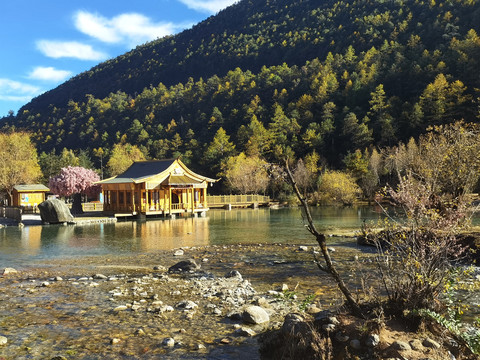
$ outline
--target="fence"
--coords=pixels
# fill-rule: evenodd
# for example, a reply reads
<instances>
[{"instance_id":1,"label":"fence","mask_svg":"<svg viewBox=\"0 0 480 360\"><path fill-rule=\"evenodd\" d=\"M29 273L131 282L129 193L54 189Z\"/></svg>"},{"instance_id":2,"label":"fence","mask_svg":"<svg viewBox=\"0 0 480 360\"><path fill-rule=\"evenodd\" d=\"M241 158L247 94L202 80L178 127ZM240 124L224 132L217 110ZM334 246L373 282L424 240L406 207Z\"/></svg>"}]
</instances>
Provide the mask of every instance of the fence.
<instances>
[{"instance_id":1,"label":"fence","mask_svg":"<svg viewBox=\"0 0 480 360\"><path fill-rule=\"evenodd\" d=\"M84 212L90 212L99 211L103 211L103 203L91 202L89 203L82 203L82 207Z\"/></svg>"},{"instance_id":2,"label":"fence","mask_svg":"<svg viewBox=\"0 0 480 360\"><path fill-rule=\"evenodd\" d=\"M267 196L259 195L207 195L207 201L208 207L222 207L227 205L238 206L248 206L254 204L265 205L269 203L271 199Z\"/></svg>"},{"instance_id":3,"label":"fence","mask_svg":"<svg viewBox=\"0 0 480 360\"><path fill-rule=\"evenodd\" d=\"M13 219L18 222L22 222L22 209L17 207L0 207L0 217Z\"/></svg>"}]
</instances>

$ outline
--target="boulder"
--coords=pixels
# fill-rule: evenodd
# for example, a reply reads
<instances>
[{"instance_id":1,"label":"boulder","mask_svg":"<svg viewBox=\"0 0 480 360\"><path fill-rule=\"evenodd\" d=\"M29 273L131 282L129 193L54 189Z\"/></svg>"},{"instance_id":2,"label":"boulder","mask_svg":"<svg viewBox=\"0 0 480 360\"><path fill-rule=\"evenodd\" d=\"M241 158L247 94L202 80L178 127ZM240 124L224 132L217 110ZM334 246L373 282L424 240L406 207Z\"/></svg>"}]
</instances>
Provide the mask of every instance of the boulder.
<instances>
[{"instance_id":1,"label":"boulder","mask_svg":"<svg viewBox=\"0 0 480 360\"><path fill-rule=\"evenodd\" d=\"M40 212L41 220L46 223L55 224L59 223L72 222L74 218L71 213L67 206L63 201L56 199L49 199L39 204L38 208Z\"/></svg>"},{"instance_id":2,"label":"boulder","mask_svg":"<svg viewBox=\"0 0 480 360\"><path fill-rule=\"evenodd\" d=\"M290 313L285 316L286 317L283 324L281 330L285 335L290 335L295 336L305 334L310 330L310 328L303 317L299 314L295 313Z\"/></svg>"},{"instance_id":3,"label":"boulder","mask_svg":"<svg viewBox=\"0 0 480 360\"><path fill-rule=\"evenodd\" d=\"M258 306L252 305L244 309L242 316L242 318L245 323L252 324L261 324L267 322L269 322L270 318L268 314L263 308Z\"/></svg>"},{"instance_id":4,"label":"boulder","mask_svg":"<svg viewBox=\"0 0 480 360\"><path fill-rule=\"evenodd\" d=\"M191 259L187 260L181 261L172 266L167 270L170 272L192 272L200 269L200 265L197 264L194 260Z\"/></svg>"}]
</instances>

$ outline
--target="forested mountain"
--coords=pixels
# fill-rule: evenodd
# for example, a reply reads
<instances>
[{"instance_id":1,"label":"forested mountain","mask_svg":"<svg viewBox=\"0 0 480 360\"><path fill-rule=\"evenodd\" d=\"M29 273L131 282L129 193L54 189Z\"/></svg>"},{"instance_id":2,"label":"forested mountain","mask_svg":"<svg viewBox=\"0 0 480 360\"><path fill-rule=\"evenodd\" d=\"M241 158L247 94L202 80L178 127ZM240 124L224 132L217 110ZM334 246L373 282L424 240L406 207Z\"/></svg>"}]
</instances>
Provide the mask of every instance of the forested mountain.
<instances>
[{"instance_id":1,"label":"forested mountain","mask_svg":"<svg viewBox=\"0 0 480 360\"><path fill-rule=\"evenodd\" d=\"M476 0L385 1L243 0L180 34L150 42L75 77L24 106L15 117L3 118L0 124L4 129L13 128L30 130L40 151L65 148L91 150L101 148L107 152L119 143L136 144L150 159L182 155L185 161L203 165L212 176L218 172L220 162L241 151L274 160L286 152L298 158L317 152L331 167L339 166L347 153L373 145L390 145L421 133L430 125L448 123L455 120L478 121L480 112L480 2Z\"/></svg>"}]
</instances>

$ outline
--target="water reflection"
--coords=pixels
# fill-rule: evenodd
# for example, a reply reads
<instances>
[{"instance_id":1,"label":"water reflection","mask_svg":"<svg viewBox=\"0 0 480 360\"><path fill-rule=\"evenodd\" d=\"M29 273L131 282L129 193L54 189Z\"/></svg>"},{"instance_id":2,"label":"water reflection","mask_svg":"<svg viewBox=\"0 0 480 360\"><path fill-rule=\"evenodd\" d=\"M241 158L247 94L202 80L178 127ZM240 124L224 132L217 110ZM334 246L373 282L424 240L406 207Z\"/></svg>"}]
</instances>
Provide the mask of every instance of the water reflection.
<instances>
[{"instance_id":1,"label":"water reflection","mask_svg":"<svg viewBox=\"0 0 480 360\"><path fill-rule=\"evenodd\" d=\"M274 210L262 208L260 209L238 209L230 211L218 210L209 211L206 217L179 217L175 220L167 219L159 219L143 221L126 221L113 224L94 224L78 226L42 226L8 227L0 230L0 263L5 264L28 265L32 260L86 255L109 255L156 251L188 246L199 246L215 244L282 242L306 243L314 241L311 236L305 229L299 208ZM323 231L334 231L340 229L359 229L363 221L378 220L381 216L379 210L371 207L353 207L347 208L325 207L311 209L318 228Z\"/></svg>"}]
</instances>

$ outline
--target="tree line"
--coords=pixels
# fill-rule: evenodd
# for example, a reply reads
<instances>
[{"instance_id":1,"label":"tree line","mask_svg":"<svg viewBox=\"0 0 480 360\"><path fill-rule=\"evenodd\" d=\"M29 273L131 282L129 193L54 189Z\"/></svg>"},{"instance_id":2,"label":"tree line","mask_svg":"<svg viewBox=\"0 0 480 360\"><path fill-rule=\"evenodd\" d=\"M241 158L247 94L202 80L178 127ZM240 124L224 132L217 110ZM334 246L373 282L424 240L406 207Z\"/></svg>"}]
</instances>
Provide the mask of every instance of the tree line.
<instances>
[{"instance_id":1,"label":"tree line","mask_svg":"<svg viewBox=\"0 0 480 360\"><path fill-rule=\"evenodd\" d=\"M220 130L207 149L209 156L218 157L221 149L223 160L216 163L217 174L222 179L220 191L245 194L262 193L287 202L292 199L293 191L287 180L284 165L286 158L290 161L294 179L304 198L310 203L351 205L358 199L373 201L379 196L379 191L386 185L393 186L406 176L427 184L428 192L436 196L448 194L453 198L469 193L477 189L480 172L480 161L476 155L480 152L480 124L459 122L431 127L417 139L412 138L406 143L401 142L393 146L380 148L368 147L363 150L357 150L344 158L342 170L330 169L315 151L302 158L291 157L290 152L276 153L278 157L283 156L283 161L268 161L259 151L235 153L235 145L229 141L225 133ZM64 148L58 155L55 151L38 153L28 133L13 132L0 135L0 189L6 191L10 198L14 185L41 182L49 186L58 195L74 195L77 188L90 193L98 193L98 188L91 189L92 183L101 179L104 173L118 175L127 169L133 162L147 159L137 145L125 144L115 145L109 155L105 157L105 168L95 168L93 161L85 151L75 151ZM96 157L104 157L103 151L95 149ZM89 179L77 184L74 178Z\"/></svg>"}]
</instances>

